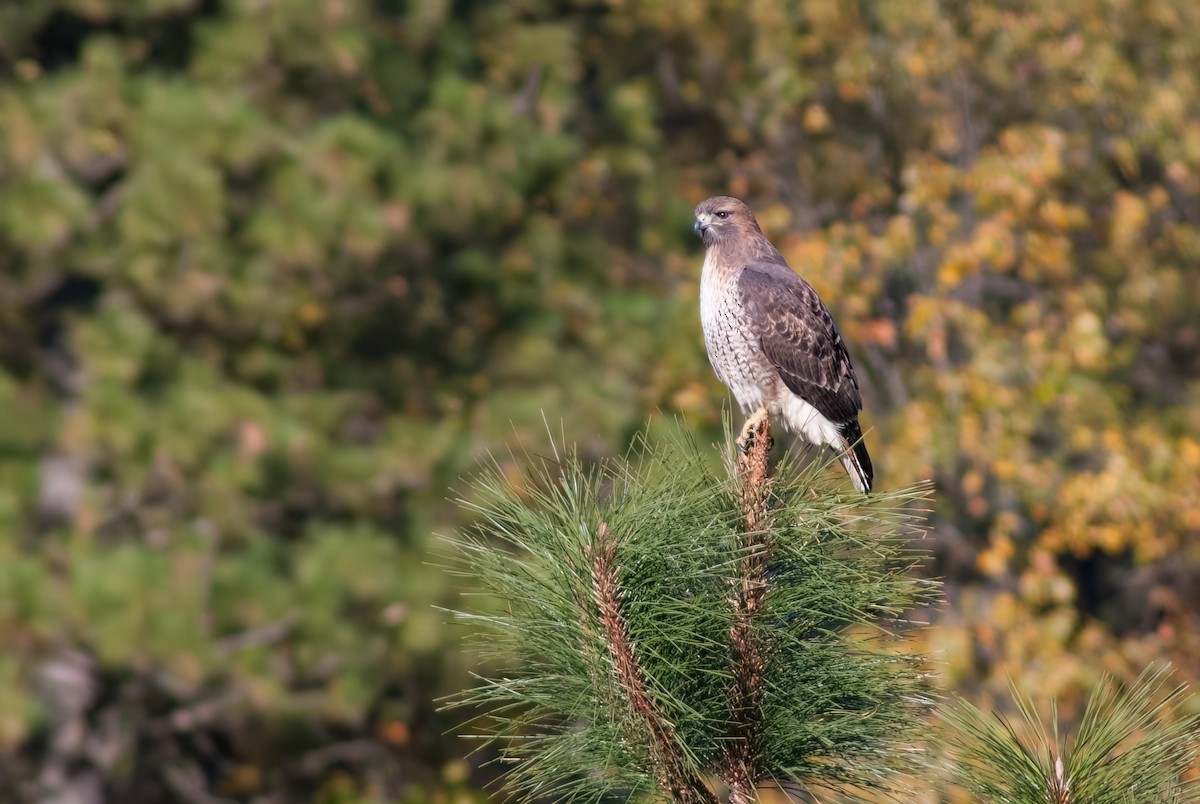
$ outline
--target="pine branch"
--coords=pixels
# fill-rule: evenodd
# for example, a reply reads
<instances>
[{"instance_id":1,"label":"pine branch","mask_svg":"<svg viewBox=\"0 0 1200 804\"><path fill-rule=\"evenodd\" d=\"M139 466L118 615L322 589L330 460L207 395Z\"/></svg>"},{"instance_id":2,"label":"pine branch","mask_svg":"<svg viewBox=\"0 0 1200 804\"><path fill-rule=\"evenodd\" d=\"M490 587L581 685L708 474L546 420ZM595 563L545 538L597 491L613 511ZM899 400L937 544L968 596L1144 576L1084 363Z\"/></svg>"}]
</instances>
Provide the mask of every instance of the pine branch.
<instances>
[{"instance_id":1,"label":"pine branch","mask_svg":"<svg viewBox=\"0 0 1200 804\"><path fill-rule=\"evenodd\" d=\"M738 494L745 523L737 589L732 600L734 616L731 634L733 685L731 696L731 717L735 738L726 752L726 782L730 789L730 804L749 804L755 800L756 782L763 776L756 762L761 731L761 697L766 664L765 647L756 631L756 622L761 614L762 603L768 591L767 572L771 555L768 504L770 488L769 454L773 445L769 419L764 417L745 448L736 457L736 473L740 483Z\"/></svg>"},{"instance_id":2,"label":"pine branch","mask_svg":"<svg viewBox=\"0 0 1200 804\"><path fill-rule=\"evenodd\" d=\"M612 671L630 706L644 724L649 741L647 748L660 789L682 804L716 804L717 800L701 779L692 772L679 748L673 726L664 718L650 695L620 608L620 593L616 569L617 540L609 532L607 522L601 522L598 529L596 546L587 550L591 562L594 598L610 656Z\"/></svg>"},{"instance_id":3,"label":"pine branch","mask_svg":"<svg viewBox=\"0 0 1200 804\"><path fill-rule=\"evenodd\" d=\"M660 444L641 443L638 459L586 466L572 454L530 464L533 473L516 482L498 470L475 483L469 504L481 523L455 542L462 559L455 567L484 595L464 620L480 624L475 644L495 670L454 703L473 709L500 746L510 788L520 800L598 801L607 796L661 796L690 804L716 804L707 782L724 781L734 802L750 802L760 785L893 789L909 762L905 751L888 751L888 745L912 744L926 700L919 658L880 648L862 633L902 625L902 611L930 598L931 590L907 574L914 558L906 545L917 518L911 507L925 492L919 488L863 497L820 490L820 467L782 464L769 473L770 430L763 426L745 454L719 473L710 455L682 437Z\"/></svg>"},{"instance_id":4,"label":"pine branch","mask_svg":"<svg viewBox=\"0 0 1200 804\"><path fill-rule=\"evenodd\" d=\"M1200 781L1185 778L1200 751L1200 715L1180 715L1187 687L1180 685L1164 692L1169 665L1151 665L1128 689L1121 690L1110 677L1103 678L1091 695L1074 739L1064 746L1060 738L1056 711L1048 730L1030 700L1014 688L1013 697L1020 718L1015 725L1000 715L989 716L965 700L943 716L951 730L946 739L958 783L982 802L1013 804L1129 804L1154 801L1163 804L1198 800Z\"/></svg>"}]
</instances>

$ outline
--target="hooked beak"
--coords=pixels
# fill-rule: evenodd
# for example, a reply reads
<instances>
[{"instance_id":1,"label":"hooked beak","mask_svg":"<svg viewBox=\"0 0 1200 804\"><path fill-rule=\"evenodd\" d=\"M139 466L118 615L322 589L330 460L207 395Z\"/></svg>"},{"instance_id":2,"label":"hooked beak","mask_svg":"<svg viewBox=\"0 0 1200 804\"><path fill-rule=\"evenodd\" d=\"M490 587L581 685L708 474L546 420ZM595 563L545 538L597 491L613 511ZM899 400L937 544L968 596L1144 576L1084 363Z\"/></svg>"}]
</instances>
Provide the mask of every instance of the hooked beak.
<instances>
[{"instance_id":1,"label":"hooked beak","mask_svg":"<svg viewBox=\"0 0 1200 804\"><path fill-rule=\"evenodd\" d=\"M697 219L694 224L694 230L697 235L702 235L708 228L709 224Z\"/></svg>"}]
</instances>

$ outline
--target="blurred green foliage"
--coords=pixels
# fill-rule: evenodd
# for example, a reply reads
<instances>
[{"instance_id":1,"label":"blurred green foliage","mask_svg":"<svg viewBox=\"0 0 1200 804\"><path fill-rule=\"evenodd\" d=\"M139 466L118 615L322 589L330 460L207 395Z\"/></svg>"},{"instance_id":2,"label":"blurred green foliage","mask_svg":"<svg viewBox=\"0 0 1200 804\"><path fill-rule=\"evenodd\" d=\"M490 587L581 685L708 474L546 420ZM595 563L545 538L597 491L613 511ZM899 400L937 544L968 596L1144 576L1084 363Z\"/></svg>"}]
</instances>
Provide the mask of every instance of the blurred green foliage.
<instances>
[{"instance_id":1,"label":"blurred green foliage","mask_svg":"<svg viewBox=\"0 0 1200 804\"><path fill-rule=\"evenodd\" d=\"M456 636L433 607L455 592L428 558L433 532L456 527L446 489L486 453L545 442L543 415L594 457L620 452L650 412L678 413L716 442L726 395L704 363L696 306L699 251L690 234L691 205L714 192L745 196L788 258L830 302L860 370L882 486L934 477L940 491L931 542L951 600L929 633L949 685L986 702L1008 683L1057 695L1068 719L1102 671L1129 678L1153 656L1200 668L1200 76L1200 5L1162 0L917 1L901 3L564 0L137 0L0 1L0 695L0 787L24 798L98 790L114 800L175 800L190 793L379 801L464 796L490 774L451 739L431 700L466 684Z\"/></svg>"}]
</instances>

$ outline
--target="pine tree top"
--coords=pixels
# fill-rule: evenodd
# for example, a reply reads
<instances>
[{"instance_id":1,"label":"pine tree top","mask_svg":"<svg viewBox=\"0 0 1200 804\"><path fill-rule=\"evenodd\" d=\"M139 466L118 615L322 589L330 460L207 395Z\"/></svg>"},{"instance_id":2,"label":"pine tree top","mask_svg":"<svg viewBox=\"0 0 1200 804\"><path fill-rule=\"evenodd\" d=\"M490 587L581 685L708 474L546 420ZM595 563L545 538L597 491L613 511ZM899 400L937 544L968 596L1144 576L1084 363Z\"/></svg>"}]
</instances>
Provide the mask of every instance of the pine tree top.
<instances>
[{"instance_id":1,"label":"pine tree top","mask_svg":"<svg viewBox=\"0 0 1200 804\"><path fill-rule=\"evenodd\" d=\"M895 650L884 637L905 625L904 612L933 598L933 589L907 572L918 557L910 543L920 524L921 487L865 496L833 489L819 467L786 458L769 478L765 468L771 438L765 428L747 454L732 452L724 471L713 468L701 450L682 436L638 445L636 457L590 466L568 451L534 463L516 483L493 472L476 480L471 507L479 516L478 527L458 540L460 571L475 579L485 596L465 618L483 625L473 643L506 674L495 671L457 703L485 713L480 721L512 767L508 783L520 799L597 800L607 794L660 793L679 801L716 802L715 789L729 788L732 801L749 800L758 785L847 786L884 790L895 788L911 765L910 745L927 701L920 658Z\"/></svg>"}]
</instances>

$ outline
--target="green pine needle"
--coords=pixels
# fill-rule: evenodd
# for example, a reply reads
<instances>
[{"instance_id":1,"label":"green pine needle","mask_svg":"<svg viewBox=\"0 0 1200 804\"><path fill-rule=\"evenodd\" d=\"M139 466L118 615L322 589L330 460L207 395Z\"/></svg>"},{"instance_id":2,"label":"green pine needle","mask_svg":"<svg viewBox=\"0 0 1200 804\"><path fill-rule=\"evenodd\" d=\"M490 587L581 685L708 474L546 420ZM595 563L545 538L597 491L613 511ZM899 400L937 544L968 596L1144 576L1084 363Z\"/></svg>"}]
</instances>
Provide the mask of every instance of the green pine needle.
<instances>
[{"instance_id":1,"label":"green pine needle","mask_svg":"<svg viewBox=\"0 0 1200 804\"><path fill-rule=\"evenodd\" d=\"M466 506L478 515L478 527L457 540L458 569L484 593L463 620L477 625L472 642L497 671L454 703L478 713L483 734L499 746L511 789L519 800L597 801L607 795L638 796L678 788L680 801L715 801L738 715L731 711L733 597L745 553L742 512L732 471L714 470L704 452L681 436L656 444L638 443L639 457L589 467L573 453L533 462L529 474L514 484L495 471L476 480ZM908 545L920 522L923 488L863 495L826 490L833 481L816 466L786 461L774 471L765 600L752 626L765 657L753 758L756 782L893 790L911 767L910 751L889 749L914 743L928 700L919 660L864 635L906 627L902 612L933 600L933 589L907 572L917 558Z\"/></svg>"},{"instance_id":2,"label":"green pine needle","mask_svg":"<svg viewBox=\"0 0 1200 804\"><path fill-rule=\"evenodd\" d=\"M1091 696L1073 741L1061 744L1056 710L1049 731L1045 727L1031 701L1014 689L1013 696L1023 727L1019 730L999 713L991 717L964 700L943 715L951 730L947 740L957 782L975 796L975 800L991 804L1167 804L1200 800L1200 783L1184 778L1200 750L1200 715L1182 716L1178 713L1187 691L1184 685L1166 688L1170 665L1151 665L1129 688L1121 688L1112 678L1104 677ZM1033 733L1032 739L1021 736L1025 732Z\"/></svg>"}]
</instances>

